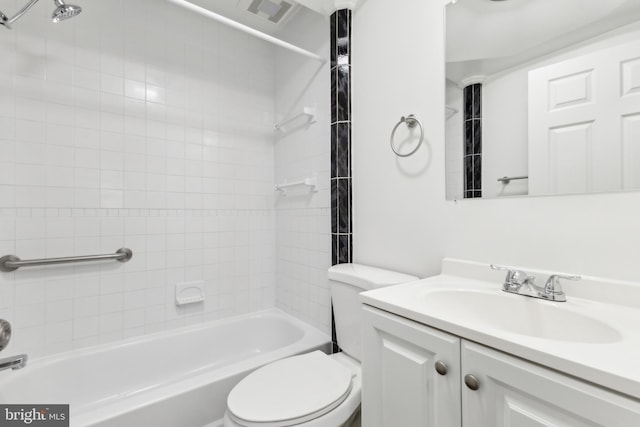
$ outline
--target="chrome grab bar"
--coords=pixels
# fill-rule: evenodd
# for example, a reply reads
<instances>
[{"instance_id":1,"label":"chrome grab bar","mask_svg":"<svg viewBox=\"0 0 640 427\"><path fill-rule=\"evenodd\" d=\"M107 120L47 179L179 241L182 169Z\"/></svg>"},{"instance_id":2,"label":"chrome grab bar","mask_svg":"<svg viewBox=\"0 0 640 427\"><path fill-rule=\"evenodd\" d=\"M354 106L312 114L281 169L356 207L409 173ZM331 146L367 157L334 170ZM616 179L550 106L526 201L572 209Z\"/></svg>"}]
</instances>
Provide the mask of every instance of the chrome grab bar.
<instances>
[{"instance_id":1,"label":"chrome grab bar","mask_svg":"<svg viewBox=\"0 0 640 427\"><path fill-rule=\"evenodd\" d=\"M508 184L513 180L517 180L528 179L528 176L524 176L510 177L505 176L501 178L496 179L498 180L496 181L501 182L504 184Z\"/></svg>"},{"instance_id":2,"label":"chrome grab bar","mask_svg":"<svg viewBox=\"0 0 640 427\"><path fill-rule=\"evenodd\" d=\"M109 260L116 260L122 262L127 262L132 258L133 252L127 248L121 248L116 253L112 254L67 257L27 260L23 260L13 255L8 255L0 258L0 271L5 272L11 272L23 267L28 267L48 265L52 265L82 262Z\"/></svg>"},{"instance_id":3,"label":"chrome grab bar","mask_svg":"<svg viewBox=\"0 0 640 427\"><path fill-rule=\"evenodd\" d=\"M21 355L9 357L8 358L0 359L0 371L11 369L15 370L24 368L26 366L28 358L27 354L21 354Z\"/></svg>"}]
</instances>

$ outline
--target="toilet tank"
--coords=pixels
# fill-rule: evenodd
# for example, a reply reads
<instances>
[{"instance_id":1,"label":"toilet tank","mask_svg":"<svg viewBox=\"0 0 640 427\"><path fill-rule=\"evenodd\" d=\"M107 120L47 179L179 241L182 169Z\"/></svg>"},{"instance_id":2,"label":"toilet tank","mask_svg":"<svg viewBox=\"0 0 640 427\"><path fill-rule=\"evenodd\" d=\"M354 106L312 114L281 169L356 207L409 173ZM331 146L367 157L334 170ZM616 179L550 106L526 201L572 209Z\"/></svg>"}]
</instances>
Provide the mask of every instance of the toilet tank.
<instances>
[{"instance_id":1,"label":"toilet tank","mask_svg":"<svg viewBox=\"0 0 640 427\"><path fill-rule=\"evenodd\" d=\"M417 277L401 273L364 265L350 264L337 264L329 268L328 275L338 344L345 353L359 361L361 360L361 337L362 321L361 304L359 298L359 293L387 286L418 280Z\"/></svg>"}]
</instances>

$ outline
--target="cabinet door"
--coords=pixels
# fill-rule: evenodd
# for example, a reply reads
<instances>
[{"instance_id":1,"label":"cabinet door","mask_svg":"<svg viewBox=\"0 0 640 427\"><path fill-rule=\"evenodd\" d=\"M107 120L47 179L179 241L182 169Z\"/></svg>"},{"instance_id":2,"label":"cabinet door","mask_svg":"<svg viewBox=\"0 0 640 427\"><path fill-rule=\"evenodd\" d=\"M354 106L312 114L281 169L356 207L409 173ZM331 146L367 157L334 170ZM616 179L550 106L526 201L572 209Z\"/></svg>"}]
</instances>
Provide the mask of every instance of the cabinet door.
<instances>
[{"instance_id":1,"label":"cabinet door","mask_svg":"<svg viewBox=\"0 0 640 427\"><path fill-rule=\"evenodd\" d=\"M475 392L463 385L462 397L463 423L465 427L540 427L544 426L563 427L627 427L640 426L640 401L622 396L557 372L487 348L478 344L462 341L462 370L463 382L466 375L470 374L478 379L479 387Z\"/></svg>"},{"instance_id":2,"label":"cabinet door","mask_svg":"<svg viewBox=\"0 0 640 427\"><path fill-rule=\"evenodd\" d=\"M362 425L368 427L461 427L460 400L460 339L453 336L385 312L365 306L363 310L362 401ZM444 376L436 372L435 365L438 361L445 363L448 370Z\"/></svg>"}]
</instances>

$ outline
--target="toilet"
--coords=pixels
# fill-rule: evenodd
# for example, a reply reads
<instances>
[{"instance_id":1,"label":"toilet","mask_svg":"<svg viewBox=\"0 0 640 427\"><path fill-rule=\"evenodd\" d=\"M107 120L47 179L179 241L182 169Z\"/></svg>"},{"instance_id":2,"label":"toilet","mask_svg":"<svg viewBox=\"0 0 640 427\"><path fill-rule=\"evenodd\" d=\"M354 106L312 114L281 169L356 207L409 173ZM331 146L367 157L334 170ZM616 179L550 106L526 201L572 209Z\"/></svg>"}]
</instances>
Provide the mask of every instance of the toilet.
<instances>
[{"instance_id":1,"label":"toilet","mask_svg":"<svg viewBox=\"0 0 640 427\"><path fill-rule=\"evenodd\" d=\"M359 415L361 388L361 309L358 294L364 291L417 280L414 276L357 264L339 264L329 268L328 273L338 343L344 352L330 355L317 351L286 358L261 367L247 376L234 387L228 396L224 427L281 427L292 426L315 427L337 427L359 425Z\"/></svg>"}]
</instances>

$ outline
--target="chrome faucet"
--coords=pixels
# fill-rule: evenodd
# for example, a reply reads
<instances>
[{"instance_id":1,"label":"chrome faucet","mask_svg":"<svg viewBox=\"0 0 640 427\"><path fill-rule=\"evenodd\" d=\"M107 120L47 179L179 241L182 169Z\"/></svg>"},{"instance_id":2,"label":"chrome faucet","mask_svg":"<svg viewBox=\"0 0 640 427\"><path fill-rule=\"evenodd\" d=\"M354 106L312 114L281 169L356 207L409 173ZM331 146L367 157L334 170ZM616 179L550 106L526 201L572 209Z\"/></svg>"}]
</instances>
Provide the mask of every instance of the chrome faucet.
<instances>
[{"instance_id":1,"label":"chrome faucet","mask_svg":"<svg viewBox=\"0 0 640 427\"><path fill-rule=\"evenodd\" d=\"M25 353L21 355L0 359L0 371L11 369L15 370L20 369L25 367L27 362L28 357ZM3 319L0 319L0 351L4 350L8 345L10 341L11 337L11 326L9 322Z\"/></svg>"},{"instance_id":2,"label":"chrome faucet","mask_svg":"<svg viewBox=\"0 0 640 427\"><path fill-rule=\"evenodd\" d=\"M26 354L21 354L21 355L9 357L8 358L0 359L0 371L11 369L14 370L21 369L25 367L27 363L28 357Z\"/></svg>"},{"instance_id":3,"label":"chrome faucet","mask_svg":"<svg viewBox=\"0 0 640 427\"><path fill-rule=\"evenodd\" d=\"M9 322L3 319L0 319L0 351L4 350L8 345L10 341L11 337L11 326Z\"/></svg>"},{"instance_id":4,"label":"chrome faucet","mask_svg":"<svg viewBox=\"0 0 640 427\"><path fill-rule=\"evenodd\" d=\"M545 299L551 301L562 302L566 302L566 295L561 286L559 279L564 279L576 281L581 279L581 276L573 275L553 274L547 280L543 288L535 284L535 277L529 275L523 271L507 267L499 266L491 264L490 267L496 270L506 270L507 274L503 286L503 291L531 297Z\"/></svg>"}]
</instances>

